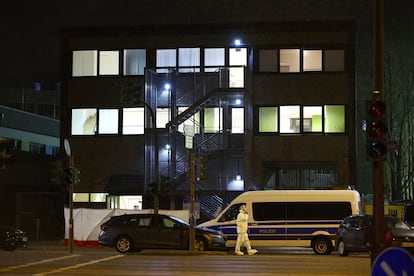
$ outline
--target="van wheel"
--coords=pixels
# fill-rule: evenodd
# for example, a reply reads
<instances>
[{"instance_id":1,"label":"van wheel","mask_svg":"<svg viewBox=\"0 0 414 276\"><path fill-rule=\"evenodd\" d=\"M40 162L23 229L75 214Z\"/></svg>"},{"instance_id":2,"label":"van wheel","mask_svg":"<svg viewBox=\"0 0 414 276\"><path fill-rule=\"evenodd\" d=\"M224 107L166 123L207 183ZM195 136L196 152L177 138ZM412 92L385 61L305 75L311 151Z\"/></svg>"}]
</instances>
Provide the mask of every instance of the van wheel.
<instances>
[{"instance_id":1,"label":"van wheel","mask_svg":"<svg viewBox=\"0 0 414 276\"><path fill-rule=\"evenodd\" d=\"M116 242L115 246L117 251L121 253L126 253L132 250L132 243L130 238L126 236L120 236L116 241Z\"/></svg>"},{"instance_id":2,"label":"van wheel","mask_svg":"<svg viewBox=\"0 0 414 276\"><path fill-rule=\"evenodd\" d=\"M313 240L312 245L312 247L315 254L320 255L329 255L332 251L332 241L325 237L317 237Z\"/></svg>"},{"instance_id":3,"label":"van wheel","mask_svg":"<svg viewBox=\"0 0 414 276\"><path fill-rule=\"evenodd\" d=\"M338 246L338 254L341 256L347 256L348 254L348 252L345 247L345 242L344 244L343 240L340 240Z\"/></svg>"}]
</instances>

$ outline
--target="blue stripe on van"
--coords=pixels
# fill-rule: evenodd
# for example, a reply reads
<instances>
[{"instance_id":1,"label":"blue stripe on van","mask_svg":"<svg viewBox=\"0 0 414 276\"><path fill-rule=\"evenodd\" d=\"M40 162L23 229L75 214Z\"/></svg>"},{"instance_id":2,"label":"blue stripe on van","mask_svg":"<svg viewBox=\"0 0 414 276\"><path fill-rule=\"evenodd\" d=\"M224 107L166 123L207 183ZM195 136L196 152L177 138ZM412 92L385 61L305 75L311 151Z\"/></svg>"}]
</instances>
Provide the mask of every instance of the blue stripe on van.
<instances>
[{"instance_id":1,"label":"blue stripe on van","mask_svg":"<svg viewBox=\"0 0 414 276\"><path fill-rule=\"evenodd\" d=\"M303 239L310 239L313 233L319 231L324 231L329 233L333 238L341 221L341 220L337 221L297 221L275 222L267 222L249 223L249 236L251 239L264 240ZM237 234L235 223L228 223L230 224L221 225L221 227L215 226L209 227L209 228L222 231L229 239L235 238Z\"/></svg>"}]
</instances>

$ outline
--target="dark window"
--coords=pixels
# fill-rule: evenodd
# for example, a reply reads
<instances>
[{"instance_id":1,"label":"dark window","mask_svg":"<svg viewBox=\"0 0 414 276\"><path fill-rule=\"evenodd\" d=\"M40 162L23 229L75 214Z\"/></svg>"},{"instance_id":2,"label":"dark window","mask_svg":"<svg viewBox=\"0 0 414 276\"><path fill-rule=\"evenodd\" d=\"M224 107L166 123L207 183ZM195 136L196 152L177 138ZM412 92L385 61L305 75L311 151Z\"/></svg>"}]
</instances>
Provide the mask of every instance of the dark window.
<instances>
[{"instance_id":1,"label":"dark window","mask_svg":"<svg viewBox=\"0 0 414 276\"><path fill-rule=\"evenodd\" d=\"M262 202L260 203L253 203L253 217L255 221L278 220L335 220L342 219L352 214L351 204L348 202L288 202L284 203L280 202Z\"/></svg>"},{"instance_id":2,"label":"dark window","mask_svg":"<svg viewBox=\"0 0 414 276\"><path fill-rule=\"evenodd\" d=\"M299 220L303 219L312 220L332 220L343 219L348 216L352 214L351 204L348 202L291 202L287 202L287 220Z\"/></svg>"},{"instance_id":3,"label":"dark window","mask_svg":"<svg viewBox=\"0 0 414 276\"><path fill-rule=\"evenodd\" d=\"M277 220L284 220L286 216L286 203L276 202L265 202L261 203L254 203L252 204L253 212L253 216L254 220L258 221Z\"/></svg>"}]
</instances>

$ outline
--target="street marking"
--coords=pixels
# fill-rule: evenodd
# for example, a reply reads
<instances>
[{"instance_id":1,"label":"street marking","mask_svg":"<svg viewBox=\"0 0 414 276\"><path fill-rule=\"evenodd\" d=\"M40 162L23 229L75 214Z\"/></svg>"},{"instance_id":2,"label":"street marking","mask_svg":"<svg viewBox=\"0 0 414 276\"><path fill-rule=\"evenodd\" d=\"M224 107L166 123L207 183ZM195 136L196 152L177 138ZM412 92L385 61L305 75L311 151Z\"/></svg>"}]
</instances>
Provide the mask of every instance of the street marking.
<instances>
[{"instance_id":1,"label":"street marking","mask_svg":"<svg viewBox=\"0 0 414 276\"><path fill-rule=\"evenodd\" d=\"M106 261L119 258L126 256L127 255L116 255L112 256L100 259L94 260L84 263L74 265L65 267L63 267L50 271L34 274L32 275L36 276L40 276L54 273L58 273L73 269L79 268L81 267Z\"/></svg>"},{"instance_id":2,"label":"street marking","mask_svg":"<svg viewBox=\"0 0 414 276\"><path fill-rule=\"evenodd\" d=\"M23 268L36 265L41 264L52 262L65 259L79 256L79 254L75 254L73 255L64 256L60 257L52 258L30 263L20 265L12 266L1 269L0 268L0 272L4 272L16 269Z\"/></svg>"}]
</instances>

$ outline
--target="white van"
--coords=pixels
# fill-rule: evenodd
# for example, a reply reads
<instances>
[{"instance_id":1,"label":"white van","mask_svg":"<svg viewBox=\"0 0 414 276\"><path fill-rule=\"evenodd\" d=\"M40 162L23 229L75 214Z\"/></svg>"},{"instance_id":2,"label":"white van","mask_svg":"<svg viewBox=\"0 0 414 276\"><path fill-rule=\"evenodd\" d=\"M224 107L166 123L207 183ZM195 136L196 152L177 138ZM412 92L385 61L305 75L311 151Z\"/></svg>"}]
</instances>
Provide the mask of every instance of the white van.
<instances>
[{"instance_id":1,"label":"white van","mask_svg":"<svg viewBox=\"0 0 414 276\"><path fill-rule=\"evenodd\" d=\"M203 223L198 226L221 230L227 237L226 247L234 247L237 238L236 227L236 219L241 205L245 204L249 214L249 238L253 247L312 247L315 254L330 254L334 247L335 234L339 225L345 217L354 214L360 214L361 206L359 192L351 190L262 190L260 191L251 191L243 193L237 197L214 219Z\"/></svg>"}]
</instances>

